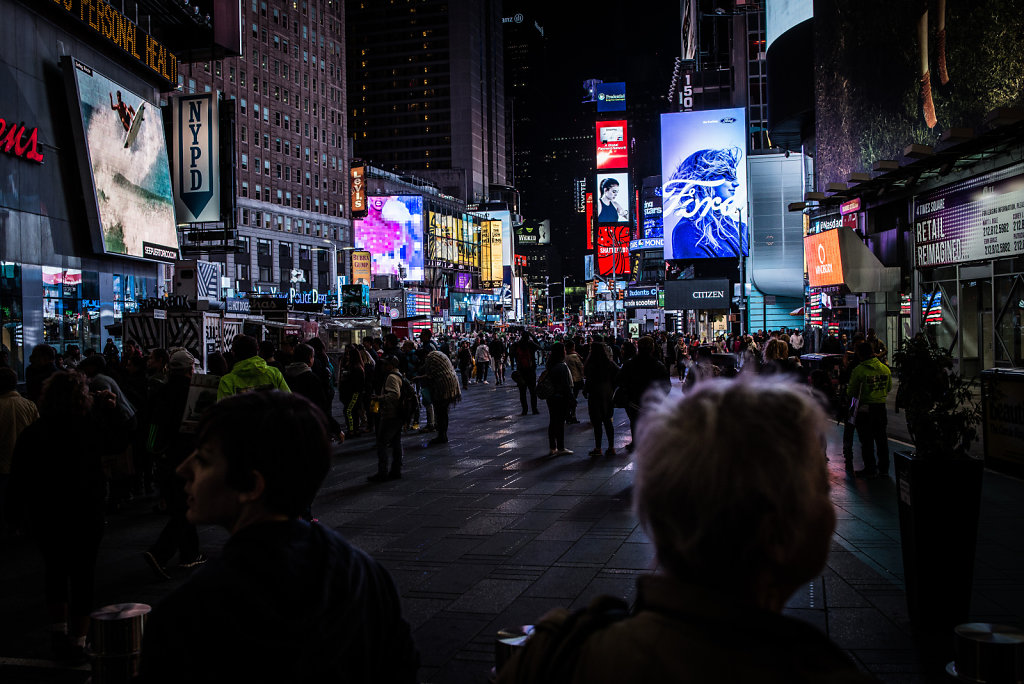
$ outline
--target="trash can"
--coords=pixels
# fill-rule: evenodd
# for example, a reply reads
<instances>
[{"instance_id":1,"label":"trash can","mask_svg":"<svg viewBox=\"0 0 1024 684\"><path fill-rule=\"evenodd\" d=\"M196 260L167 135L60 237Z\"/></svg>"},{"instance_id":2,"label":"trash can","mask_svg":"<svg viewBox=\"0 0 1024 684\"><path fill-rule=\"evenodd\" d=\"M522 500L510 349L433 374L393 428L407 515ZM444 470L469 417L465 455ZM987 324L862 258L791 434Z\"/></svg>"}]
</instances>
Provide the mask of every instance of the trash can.
<instances>
[{"instance_id":1,"label":"trash can","mask_svg":"<svg viewBox=\"0 0 1024 684\"><path fill-rule=\"evenodd\" d=\"M1012 626L987 623L965 623L955 627L955 660L946 666L946 672L961 682L997 684L1024 684L1024 631Z\"/></svg>"},{"instance_id":2,"label":"trash can","mask_svg":"<svg viewBox=\"0 0 1024 684\"><path fill-rule=\"evenodd\" d=\"M137 675L144 625L151 608L149 605L140 603L126 603L106 606L91 613L92 651L92 684L128 684Z\"/></svg>"}]
</instances>

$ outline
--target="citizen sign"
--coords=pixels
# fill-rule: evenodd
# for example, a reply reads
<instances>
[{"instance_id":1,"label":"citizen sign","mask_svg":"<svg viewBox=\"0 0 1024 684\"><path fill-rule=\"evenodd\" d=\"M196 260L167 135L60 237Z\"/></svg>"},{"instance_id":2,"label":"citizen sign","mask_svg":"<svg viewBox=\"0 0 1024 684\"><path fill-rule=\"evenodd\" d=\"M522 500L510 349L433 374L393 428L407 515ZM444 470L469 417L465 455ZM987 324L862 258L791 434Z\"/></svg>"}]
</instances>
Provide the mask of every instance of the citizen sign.
<instances>
[{"instance_id":1,"label":"citizen sign","mask_svg":"<svg viewBox=\"0 0 1024 684\"><path fill-rule=\"evenodd\" d=\"M691 296L695 299L703 299L720 298L725 296L725 292L721 290L714 290L710 291L702 291L694 292Z\"/></svg>"}]
</instances>

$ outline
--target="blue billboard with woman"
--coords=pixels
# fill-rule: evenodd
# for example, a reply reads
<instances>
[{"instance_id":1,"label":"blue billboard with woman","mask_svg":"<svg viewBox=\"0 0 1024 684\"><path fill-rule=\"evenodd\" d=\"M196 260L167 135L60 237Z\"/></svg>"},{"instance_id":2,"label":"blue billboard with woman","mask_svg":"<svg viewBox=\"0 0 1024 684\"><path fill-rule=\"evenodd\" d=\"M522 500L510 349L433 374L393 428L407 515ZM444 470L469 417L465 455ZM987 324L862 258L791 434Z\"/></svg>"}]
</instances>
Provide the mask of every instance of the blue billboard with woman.
<instances>
[{"instance_id":1,"label":"blue billboard with woman","mask_svg":"<svg viewBox=\"0 0 1024 684\"><path fill-rule=\"evenodd\" d=\"M662 114L662 203L666 259L686 259L748 256L749 252L748 232L744 218L747 208L746 161L744 155L746 142L745 113L743 108Z\"/></svg>"}]
</instances>

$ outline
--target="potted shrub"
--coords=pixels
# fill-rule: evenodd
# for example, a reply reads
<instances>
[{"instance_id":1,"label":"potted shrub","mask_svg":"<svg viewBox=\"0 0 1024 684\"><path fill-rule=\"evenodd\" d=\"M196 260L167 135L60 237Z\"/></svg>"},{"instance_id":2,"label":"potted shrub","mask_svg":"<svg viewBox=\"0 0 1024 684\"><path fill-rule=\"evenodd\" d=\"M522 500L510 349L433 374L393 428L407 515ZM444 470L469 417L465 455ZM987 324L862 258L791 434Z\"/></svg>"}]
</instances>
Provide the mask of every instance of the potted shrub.
<instances>
[{"instance_id":1,"label":"potted shrub","mask_svg":"<svg viewBox=\"0 0 1024 684\"><path fill-rule=\"evenodd\" d=\"M977 435L982 410L973 390L974 383L956 373L950 352L934 346L921 335L904 342L893 358L895 376L899 383L896 399L897 410L903 409L914 451L894 454L908 611L914 631L925 645L944 658L952 643L952 627L969 620L969 614L984 462L970 457L969 450Z\"/></svg>"}]
</instances>

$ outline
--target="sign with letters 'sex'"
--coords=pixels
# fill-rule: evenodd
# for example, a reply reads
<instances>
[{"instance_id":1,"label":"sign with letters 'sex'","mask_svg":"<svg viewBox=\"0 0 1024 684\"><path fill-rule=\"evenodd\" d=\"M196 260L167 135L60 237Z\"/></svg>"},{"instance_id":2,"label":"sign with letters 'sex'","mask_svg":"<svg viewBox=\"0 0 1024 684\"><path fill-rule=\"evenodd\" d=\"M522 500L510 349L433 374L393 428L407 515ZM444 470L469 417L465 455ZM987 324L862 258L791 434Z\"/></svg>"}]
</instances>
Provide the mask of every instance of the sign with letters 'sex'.
<instances>
[{"instance_id":1,"label":"sign with letters 'sex'","mask_svg":"<svg viewBox=\"0 0 1024 684\"><path fill-rule=\"evenodd\" d=\"M174 157L173 162L173 181L176 221L180 223L220 222L219 141L218 118L218 104L214 92L190 95L182 95L171 98Z\"/></svg>"},{"instance_id":2,"label":"sign with letters 'sex'","mask_svg":"<svg viewBox=\"0 0 1024 684\"><path fill-rule=\"evenodd\" d=\"M665 281L665 309L670 310L701 310L728 309L730 302L730 284L728 279L694 279L686 280Z\"/></svg>"}]
</instances>

